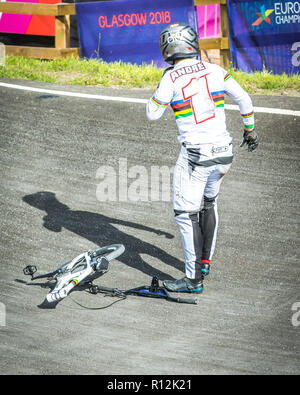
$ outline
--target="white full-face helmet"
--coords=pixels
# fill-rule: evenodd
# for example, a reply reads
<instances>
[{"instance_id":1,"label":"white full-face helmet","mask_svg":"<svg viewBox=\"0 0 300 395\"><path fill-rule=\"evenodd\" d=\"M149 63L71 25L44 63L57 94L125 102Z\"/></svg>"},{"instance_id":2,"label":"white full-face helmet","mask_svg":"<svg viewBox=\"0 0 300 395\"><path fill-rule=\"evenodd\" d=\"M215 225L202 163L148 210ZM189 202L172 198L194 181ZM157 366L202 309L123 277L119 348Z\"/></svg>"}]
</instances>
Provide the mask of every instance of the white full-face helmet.
<instances>
[{"instance_id":1,"label":"white full-face helmet","mask_svg":"<svg viewBox=\"0 0 300 395\"><path fill-rule=\"evenodd\" d=\"M163 57L166 62L172 65L176 59L189 58L200 56L199 44L198 40L198 36L195 30L190 26L183 23L174 23L167 26L161 33L159 39L160 49Z\"/></svg>"}]
</instances>

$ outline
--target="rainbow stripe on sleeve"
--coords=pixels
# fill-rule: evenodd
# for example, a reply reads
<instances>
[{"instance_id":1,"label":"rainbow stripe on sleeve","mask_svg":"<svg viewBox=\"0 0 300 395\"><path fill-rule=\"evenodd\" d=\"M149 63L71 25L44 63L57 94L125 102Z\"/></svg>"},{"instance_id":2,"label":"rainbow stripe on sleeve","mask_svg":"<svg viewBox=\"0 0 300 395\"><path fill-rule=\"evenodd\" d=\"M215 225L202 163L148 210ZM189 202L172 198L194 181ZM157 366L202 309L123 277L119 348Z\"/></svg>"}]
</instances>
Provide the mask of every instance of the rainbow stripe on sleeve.
<instances>
[{"instance_id":1,"label":"rainbow stripe on sleeve","mask_svg":"<svg viewBox=\"0 0 300 395\"><path fill-rule=\"evenodd\" d=\"M153 95L152 100L157 106L162 107L166 107L170 104L168 103L166 103L161 101L157 99L156 99Z\"/></svg>"},{"instance_id":2,"label":"rainbow stripe on sleeve","mask_svg":"<svg viewBox=\"0 0 300 395\"><path fill-rule=\"evenodd\" d=\"M174 112L175 118L176 119L182 118L183 117L187 117L193 115L193 110L191 106L190 100L184 101L185 100L180 100L178 101L172 102L171 105Z\"/></svg>"},{"instance_id":3,"label":"rainbow stripe on sleeve","mask_svg":"<svg viewBox=\"0 0 300 395\"><path fill-rule=\"evenodd\" d=\"M242 114L242 116L244 119L252 117L254 115L254 111L250 112L252 113L244 114Z\"/></svg>"},{"instance_id":4,"label":"rainbow stripe on sleeve","mask_svg":"<svg viewBox=\"0 0 300 395\"><path fill-rule=\"evenodd\" d=\"M229 78L233 77L228 73L227 73L224 78L225 83Z\"/></svg>"},{"instance_id":5,"label":"rainbow stripe on sleeve","mask_svg":"<svg viewBox=\"0 0 300 395\"><path fill-rule=\"evenodd\" d=\"M254 125L254 111L250 112L252 113L245 114L241 114L243 119L245 129L253 129Z\"/></svg>"},{"instance_id":6,"label":"rainbow stripe on sleeve","mask_svg":"<svg viewBox=\"0 0 300 395\"><path fill-rule=\"evenodd\" d=\"M213 101L214 101L217 108L222 107L224 107L225 103L225 92L223 91L218 91L216 92L211 92L211 94Z\"/></svg>"}]
</instances>

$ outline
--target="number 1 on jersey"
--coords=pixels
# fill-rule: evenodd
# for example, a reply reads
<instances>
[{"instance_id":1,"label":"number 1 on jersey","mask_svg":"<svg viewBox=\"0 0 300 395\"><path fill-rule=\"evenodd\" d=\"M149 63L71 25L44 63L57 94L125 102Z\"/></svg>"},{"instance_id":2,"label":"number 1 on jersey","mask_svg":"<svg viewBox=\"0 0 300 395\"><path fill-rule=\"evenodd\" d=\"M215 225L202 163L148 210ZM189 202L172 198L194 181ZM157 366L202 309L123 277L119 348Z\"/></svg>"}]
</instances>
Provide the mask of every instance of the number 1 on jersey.
<instances>
[{"instance_id":1,"label":"number 1 on jersey","mask_svg":"<svg viewBox=\"0 0 300 395\"><path fill-rule=\"evenodd\" d=\"M204 122L215 117L215 105L209 91L207 76L208 74L204 75L199 78L192 78L188 85L185 86L182 90L184 100L190 99L191 104L193 111L196 123L199 124Z\"/></svg>"}]
</instances>

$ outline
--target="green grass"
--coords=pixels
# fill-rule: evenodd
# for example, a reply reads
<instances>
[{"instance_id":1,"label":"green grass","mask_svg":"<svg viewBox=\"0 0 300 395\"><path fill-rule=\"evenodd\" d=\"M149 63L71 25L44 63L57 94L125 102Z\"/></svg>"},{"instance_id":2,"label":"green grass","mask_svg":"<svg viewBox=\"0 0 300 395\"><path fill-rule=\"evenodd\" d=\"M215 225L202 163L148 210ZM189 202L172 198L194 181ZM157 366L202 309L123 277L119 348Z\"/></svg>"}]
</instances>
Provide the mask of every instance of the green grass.
<instances>
[{"instance_id":1,"label":"green grass","mask_svg":"<svg viewBox=\"0 0 300 395\"><path fill-rule=\"evenodd\" d=\"M120 62L110 63L110 64L96 60L90 60L74 58L46 61L20 57L6 56L5 66L0 66L0 78L7 78L36 81L63 84L100 86L109 87L140 88L154 89L160 81L163 70L150 65L137 66ZM300 95L300 75L289 76L285 74L281 75L274 75L266 71L247 74L242 72L231 69L230 71L234 78L251 94L293 94Z\"/></svg>"},{"instance_id":2,"label":"green grass","mask_svg":"<svg viewBox=\"0 0 300 395\"><path fill-rule=\"evenodd\" d=\"M162 70L150 65L137 66L120 62L110 63L100 62L96 60L91 60L72 58L48 61L39 60L21 57L7 56L5 66L0 67L0 78L10 78L45 82L78 85L89 85L110 87L115 86L130 88L152 88L156 86L162 75Z\"/></svg>"},{"instance_id":3,"label":"green grass","mask_svg":"<svg viewBox=\"0 0 300 395\"><path fill-rule=\"evenodd\" d=\"M267 71L251 73L247 74L240 71L230 70L231 74L250 94L278 94L291 93L300 95L300 75L289 75L285 74L279 75L274 75Z\"/></svg>"}]
</instances>

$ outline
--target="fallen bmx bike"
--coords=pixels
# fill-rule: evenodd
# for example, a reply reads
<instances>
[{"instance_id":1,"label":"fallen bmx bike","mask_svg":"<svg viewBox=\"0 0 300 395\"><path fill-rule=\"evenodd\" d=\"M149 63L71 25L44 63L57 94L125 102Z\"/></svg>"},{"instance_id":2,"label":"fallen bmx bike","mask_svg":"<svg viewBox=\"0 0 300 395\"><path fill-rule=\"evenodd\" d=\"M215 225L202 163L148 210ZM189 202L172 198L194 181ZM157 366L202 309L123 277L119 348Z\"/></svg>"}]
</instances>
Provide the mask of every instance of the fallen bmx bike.
<instances>
[{"instance_id":1,"label":"fallen bmx bike","mask_svg":"<svg viewBox=\"0 0 300 395\"><path fill-rule=\"evenodd\" d=\"M101 275L108 272L110 261L119 257L125 250L124 244L114 244L99 248L95 250L89 250L82 253L53 271L41 274L35 275L37 271L37 267L33 265L26 266L23 270L24 274L31 276L31 280L35 280L47 278L49 280L54 280L55 284L51 291L45 296L48 303L58 302L66 297L75 287L79 286L87 285L91 294L103 293L109 296L116 296L124 298L128 295L132 295L156 298L163 298L167 300L180 303L197 304L197 300L171 296L165 287L159 286L159 281L157 276L153 276L151 284L125 290L121 290L93 284L93 278L96 274Z\"/></svg>"}]
</instances>

